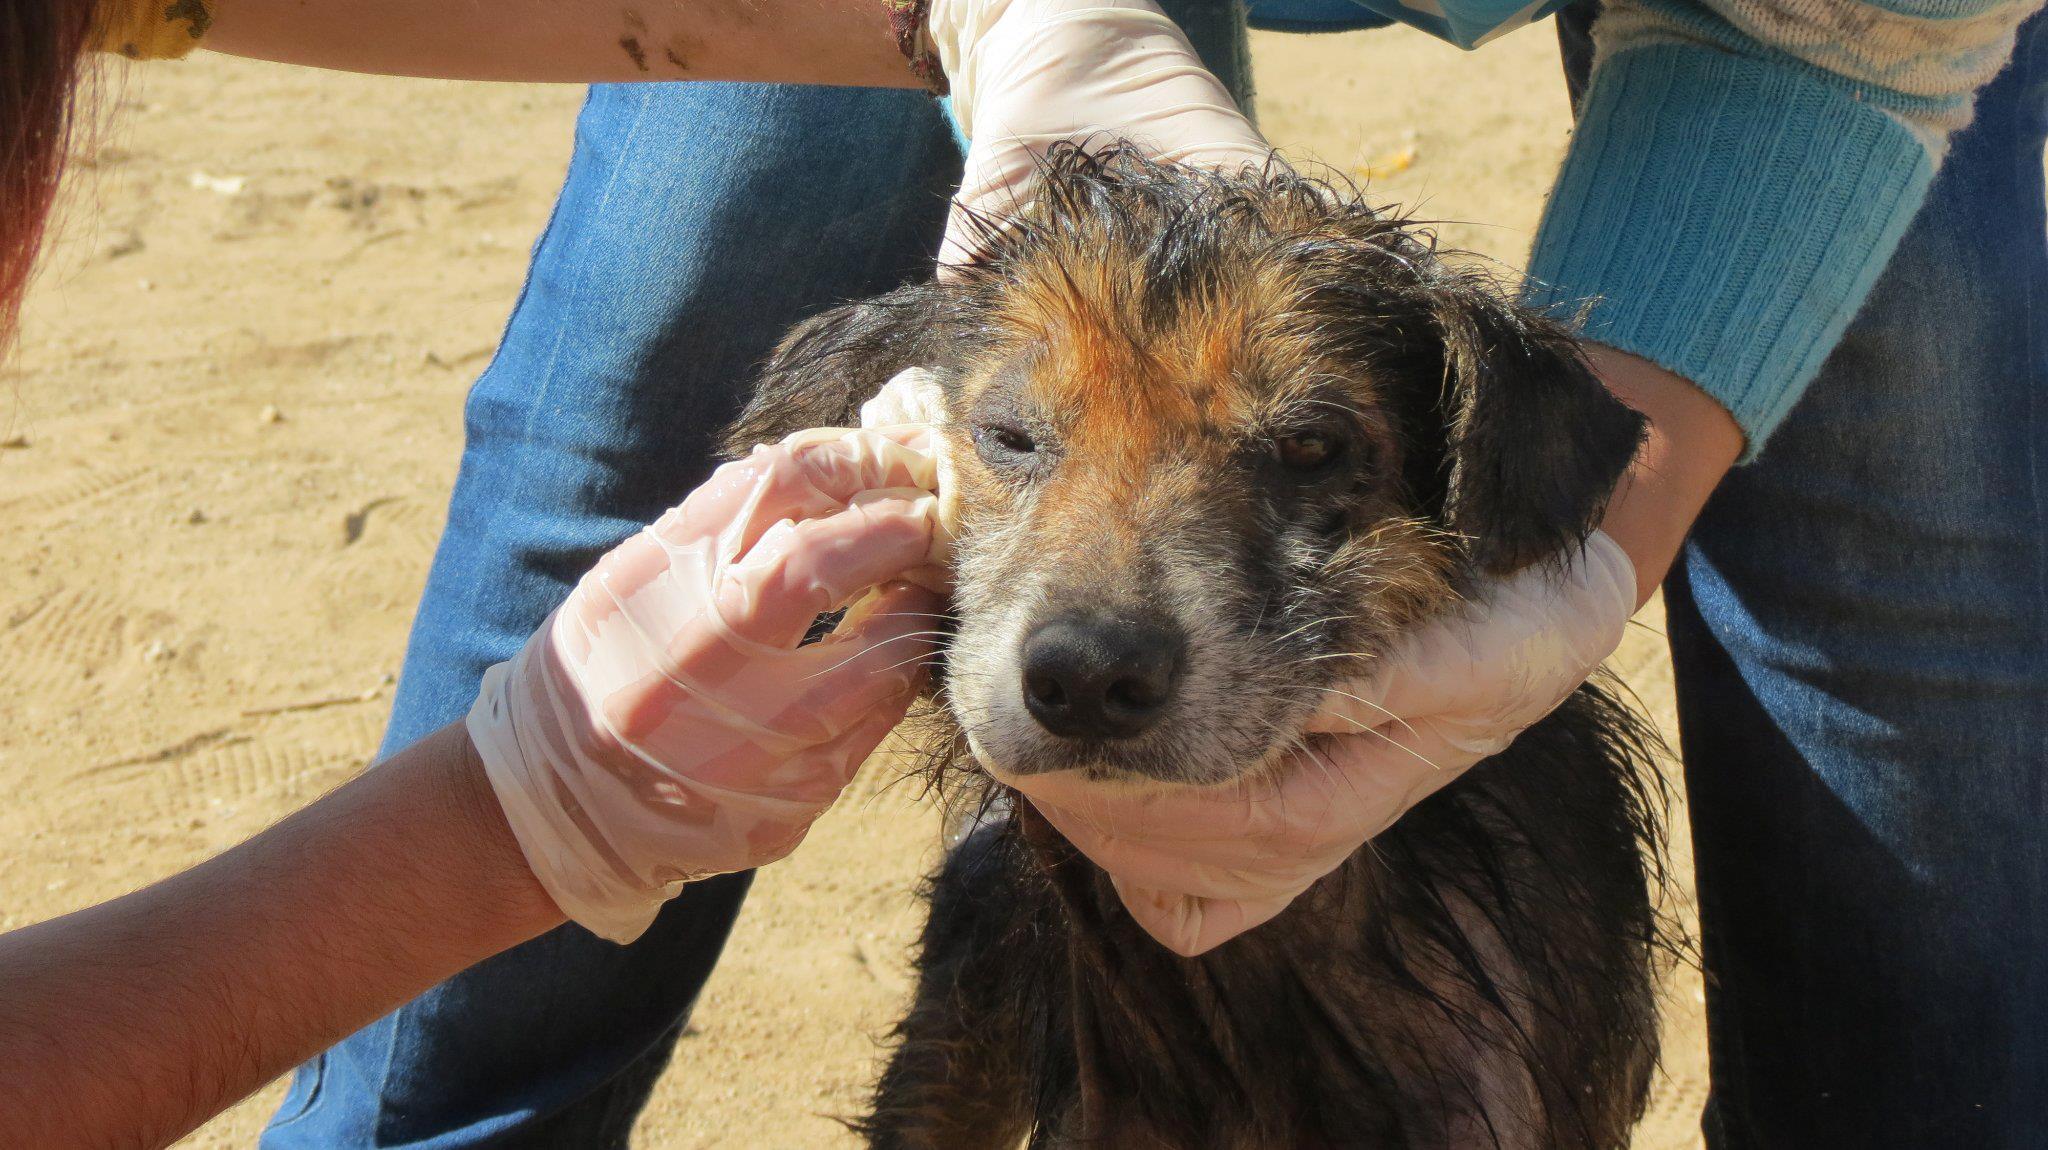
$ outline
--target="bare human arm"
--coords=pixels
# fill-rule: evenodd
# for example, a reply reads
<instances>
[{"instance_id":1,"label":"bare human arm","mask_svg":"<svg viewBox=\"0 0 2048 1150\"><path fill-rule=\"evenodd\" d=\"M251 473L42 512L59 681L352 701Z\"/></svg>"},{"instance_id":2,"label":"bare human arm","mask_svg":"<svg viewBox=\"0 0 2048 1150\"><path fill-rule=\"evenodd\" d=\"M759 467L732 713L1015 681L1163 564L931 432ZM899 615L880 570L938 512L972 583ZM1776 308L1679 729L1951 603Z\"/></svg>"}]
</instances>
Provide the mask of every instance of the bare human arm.
<instances>
[{"instance_id":1,"label":"bare human arm","mask_svg":"<svg viewBox=\"0 0 2048 1150\"><path fill-rule=\"evenodd\" d=\"M506 822L464 729L457 724L444 728L247 842L197 867L120 899L0 936L0 1145L44 1148L164 1145L286 1070L455 972L563 922L563 915L538 884Z\"/></svg>"},{"instance_id":2,"label":"bare human arm","mask_svg":"<svg viewBox=\"0 0 2048 1150\"><path fill-rule=\"evenodd\" d=\"M1647 439L1610 503L1601 528L1618 543L1636 568L1637 608L1647 601L1665 576L1692 525L1711 493L1742 453L1745 438L1728 410L1691 382L1643 358L1600 345L1588 345L1587 358L1610 391L1650 419Z\"/></svg>"},{"instance_id":3,"label":"bare human arm","mask_svg":"<svg viewBox=\"0 0 2048 1150\"><path fill-rule=\"evenodd\" d=\"M937 579L936 459L925 428L808 431L728 464L682 504L605 555L515 658L490 669L466 722L439 731L248 842L152 888L0 937L0 1148L163 1146L251 1090L456 972L563 922L567 913L608 939L630 942L688 880L770 864L793 850L918 694L939 594L899 576ZM860 600L864 612L815 644L803 642L819 612Z\"/></svg>"},{"instance_id":4,"label":"bare human arm","mask_svg":"<svg viewBox=\"0 0 2048 1150\"><path fill-rule=\"evenodd\" d=\"M888 11L879 0L453 0L217 0L204 46L227 53L302 65L360 72L477 80L578 83L644 80L741 80L885 87L919 86L890 32Z\"/></svg>"}]
</instances>

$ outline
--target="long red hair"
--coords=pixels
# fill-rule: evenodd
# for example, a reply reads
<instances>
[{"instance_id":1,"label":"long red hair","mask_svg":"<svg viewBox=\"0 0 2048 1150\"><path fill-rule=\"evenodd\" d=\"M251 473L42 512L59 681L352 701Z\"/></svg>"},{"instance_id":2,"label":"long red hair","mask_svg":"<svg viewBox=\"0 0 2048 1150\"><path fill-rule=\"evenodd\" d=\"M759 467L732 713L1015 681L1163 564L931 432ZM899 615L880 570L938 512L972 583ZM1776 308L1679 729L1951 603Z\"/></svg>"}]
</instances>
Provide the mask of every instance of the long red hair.
<instances>
[{"instance_id":1,"label":"long red hair","mask_svg":"<svg viewBox=\"0 0 2048 1150\"><path fill-rule=\"evenodd\" d=\"M5 0L0 3L0 356L12 347L22 299L36 261L72 137L75 99L94 26L96 0Z\"/></svg>"}]
</instances>

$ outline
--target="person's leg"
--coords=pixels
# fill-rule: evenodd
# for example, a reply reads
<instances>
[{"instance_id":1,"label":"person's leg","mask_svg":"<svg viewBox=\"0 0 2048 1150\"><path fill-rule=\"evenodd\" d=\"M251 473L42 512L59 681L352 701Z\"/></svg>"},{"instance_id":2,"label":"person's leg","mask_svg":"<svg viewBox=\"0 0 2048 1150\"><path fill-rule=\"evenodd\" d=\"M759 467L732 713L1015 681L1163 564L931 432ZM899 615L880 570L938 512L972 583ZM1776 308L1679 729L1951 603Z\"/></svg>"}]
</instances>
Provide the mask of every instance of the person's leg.
<instances>
[{"instance_id":1,"label":"person's leg","mask_svg":"<svg viewBox=\"0 0 2048 1150\"><path fill-rule=\"evenodd\" d=\"M511 655L596 556L678 499L710 469L718 430L736 410L755 365L789 325L821 308L927 274L959 163L948 127L919 94L743 85L660 85L595 89L580 121L572 169L498 356L469 397L468 442L446 531L417 618L385 747L392 750L465 713L484 668ZM263 1142L267 1148L601 1146L621 1145L722 945L747 885L738 875L692 886L634 946L620 948L568 927L466 972L303 1067ZM1249 76L1240 0L1169 0L1166 6L1234 92L1248 100Z\"/></svg>"},{"instance_id":2,"label":"person's leg","mask_svg":"<svg viewBox=\"0 0 2048 1150\"><path fill-rule=\"evenodd\" d=\"M2048 985L2044 985L2044 791L2048 780L2048 264L2042 161L2048 98L2048 27L2039 16L2022 29L2016 61L1981 97L1976 124L1958 138L1928 202L1840 349L1756 463L1732 474L1705 511L1665 592L1699 883L1713 1079L1705 1126L1714 1150L1760 1147L2009 1148L2048 1146Z\"/></svg>"},{"instance_id":3,"label":"person's leg","mask_svg":"<svg viewBox=\"0 0 2048 1150\"><path fill-rule=\"evenodd\" d=\"M2048 27L2038 16L2023 29L2015 64L1981 96L1976 124L1959 137L1922 213L1844 343L1756 465L1735 473L1704 514L1668 595L1709 980L1713 1084L1707 1126L1714 1147L2016 1148L2048 1145L2042 987L2044 788L2048 783L2048 474L2048 237L2042 171Z\"/></svg>"},{"instance_id":4,"label":"person's leg","mask_svg":"<svg viewBox=\"0 0 2048 1150\"><path fill-rule=\"evenodd\" d=\"M445 531L417 617L384 749L391 751L466 713L484 668L513 654L597 556L675 502L709 472L721 427L735 413L758 362L791 323L827 306L928 274L959 160L950 131L929 100L915 93L730 85L642 85L593 89L579 122L571 170L497 357L474 387L466 408L467 444ZM334 1150L347 1147L601 1147L621 1145L723 943L748 883L743 875L693 884L635 945L620 947L568 926L458 976L303 1067L263 1143L274 1150Z\"/></svg>"}]
</instances>

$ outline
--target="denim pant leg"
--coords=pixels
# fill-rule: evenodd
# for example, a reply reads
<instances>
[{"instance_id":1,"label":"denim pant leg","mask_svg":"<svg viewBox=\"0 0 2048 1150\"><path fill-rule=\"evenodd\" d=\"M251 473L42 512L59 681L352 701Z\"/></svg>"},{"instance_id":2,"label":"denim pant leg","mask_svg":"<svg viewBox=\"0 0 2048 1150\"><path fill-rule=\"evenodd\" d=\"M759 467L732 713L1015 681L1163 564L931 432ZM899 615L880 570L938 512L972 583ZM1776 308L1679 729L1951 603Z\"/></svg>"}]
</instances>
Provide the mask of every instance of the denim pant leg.
<instances>
[{"instance_id":1,"label":"denim pant leg","mask_svg":"<svg viewBox=\"0 0 2048 1150\"><path fill-rule=\"evenodd\" d=\"M1713 1085L1706 1126L1714 1147L2011 1148L2048 1146L2048 1002L2043 999L2045 788L2048 784L2048 497L2048 236L2042 166L2048 73L2048 21L2024 25L2015 62L1980 98L1977 122L1958 138L1929 200L1847 338L1757 463L1734 474L1703 515L1668 595L1708 972Z\"/></svg>"},{"instance_id":2,"label":"denim pant leg","mask_svg":"<svg viewBox=\"0 0 2048 1150\"><path fill-rule=\"evenodd\" d=\"M756 365L790 323L830 305L928 275L959 161L952 134L930 99L913 92L706 84L595 87L580 118L571 169L497 357L473 388L466 409L467 443L446 527L414 628L384 750L391 751L464 714L486 666L511 656L597 556L667 508L709 473L720 429L736 411ZM737 914L748 877L730 876L690 886L635 945L620 947L568 926L466 971L303 1067L262 1144L275 1150L334 1150L352 1147L602 1147L622 1145Z\"/></svg>"},{"instance_id":3,"label":"denim pant leg","mask_svg":"<svg viewBox=\"0 0 2048 1150\"><path fill-rule=\"evenodd\" d=\"M2048 238L2042 169L2048 26L2039 16L2023 27L2014 64L1981 96L1976 124L1959 136L1926 205L1847 337L1757 462L1732 474L1704 512L1665 591L1699 882L1713 1082L1704 1125L1713 1148L1991 1149L2048 1146L2048 985L2044 985L2044 786L2048 786L2048 475Z\"/></svg>"}]
</instances>

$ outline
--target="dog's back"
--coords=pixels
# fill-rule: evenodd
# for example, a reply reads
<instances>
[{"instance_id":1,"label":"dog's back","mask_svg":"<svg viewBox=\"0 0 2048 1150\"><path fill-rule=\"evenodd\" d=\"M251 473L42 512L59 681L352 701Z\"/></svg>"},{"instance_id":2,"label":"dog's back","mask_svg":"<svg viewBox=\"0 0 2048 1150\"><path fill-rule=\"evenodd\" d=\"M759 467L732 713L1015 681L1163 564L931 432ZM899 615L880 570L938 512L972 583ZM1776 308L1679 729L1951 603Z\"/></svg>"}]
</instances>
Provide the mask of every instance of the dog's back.
<instances>
[{"instance_id":1,"label":"dog's back","mask_svg":"<svg viewBox=\"0 0 2048 1150\"><path fill-rule=\"evenodd\" d=\"M740 447L804 426L842 422L898 368L932 366L943 382L961 523L955 629L938 717L946 758L972 789L975 754L1018 771L1072 768L1167 784L1224 782L1299 743L1306 718L1344 675L1362 673L1393 633L1455 603L1470 579L1546 561L1588 530L1633 450L1641 423L1593 381L1565 330L1507 304L1488 283L1444 265L1411 231L1290 172L1205 177L1131 158L1065 152L1051 162L1041 203L961 282L912 288L812 320L785 342L733 440ZM1625 1144L1654 1064L1653 921L1645 860L1655 853L1642 727L1592 686L1499 754L1426 801L1269 923L1197 959L1177 958L1141 933L1103 876L1022 803L1001 796L932 882L917 996L863 1128L880 1147L995 1148L1018 1143L1174 1150L1299 1147L1605 1147Z\"/></svg>"}]
</instances>

